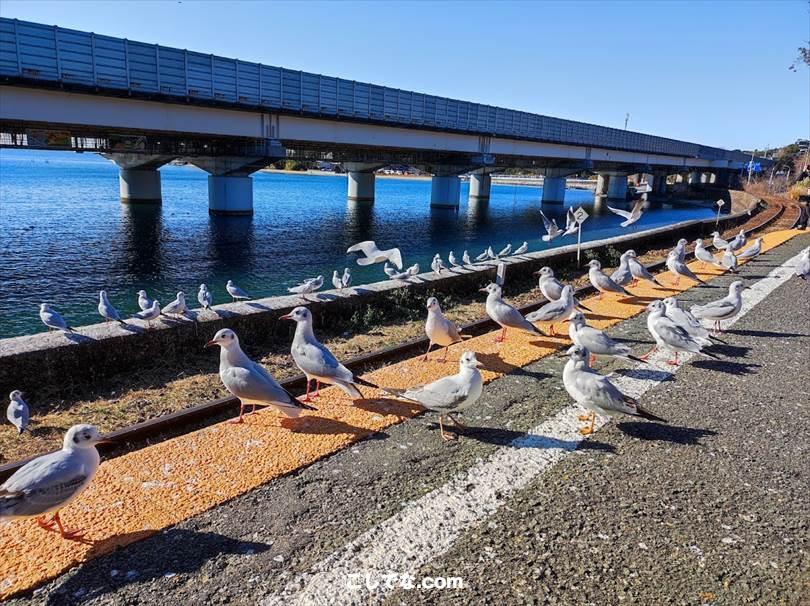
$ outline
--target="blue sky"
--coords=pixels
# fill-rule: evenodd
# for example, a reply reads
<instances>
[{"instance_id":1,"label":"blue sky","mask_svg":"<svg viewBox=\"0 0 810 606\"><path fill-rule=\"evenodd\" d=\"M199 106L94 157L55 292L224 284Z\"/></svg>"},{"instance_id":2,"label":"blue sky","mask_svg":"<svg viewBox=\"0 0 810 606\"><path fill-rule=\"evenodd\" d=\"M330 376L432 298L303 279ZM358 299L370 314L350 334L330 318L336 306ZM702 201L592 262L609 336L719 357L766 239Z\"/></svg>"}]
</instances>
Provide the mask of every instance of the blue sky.
<instances>
[{"instance_id":1,"label":"blue sky","mask_svg":"<svg viewBox=\"0 0 810 606\"><path fill-rule=\"evenodd\" d=\"M293 2L139 1L95 2L3 0L0 15L206 52L600 124L621 127L629 111L629 129L730 148L772 147L810 136L810 69L788 70L801 44L810 38L810 12L806 0L685 2Z\"/></svg>"}]
</instances>

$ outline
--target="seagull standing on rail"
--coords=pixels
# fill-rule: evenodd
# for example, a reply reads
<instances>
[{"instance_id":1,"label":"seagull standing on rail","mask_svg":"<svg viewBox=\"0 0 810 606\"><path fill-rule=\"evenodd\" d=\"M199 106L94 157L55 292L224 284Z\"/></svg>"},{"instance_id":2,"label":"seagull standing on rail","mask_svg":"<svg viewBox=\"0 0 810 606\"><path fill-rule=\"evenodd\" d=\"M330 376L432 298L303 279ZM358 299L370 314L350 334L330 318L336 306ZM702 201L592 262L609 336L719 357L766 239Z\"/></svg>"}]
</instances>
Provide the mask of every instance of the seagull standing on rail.
<instances>
[{"instance_id":1,"label":"seagull standing on rail","mask_svg":"<svg viewBox=\"0 0 810 606\"><path fill-rule=\"evenodd\" d=\"M643 206L644 202L642 200L638 200L634 205L632 210L628 212L624 210L615 208L608 205L607 208L615 214L626 219L619 224L622 227L627 227L633 224L639 220L643 213Z\"/></svg>"},{"instance_id":2,"label":"seagull standing on rail","mask_svg":"<svg viewBox=\"0 0 810 606\"><path fill-rule=\"evenodd\" d=\"M477 402L483 392L483 378L478 368L482 365L478 361L474 352L463 352L459 362L459 372L455 375L444 377L426 385L414 387L406 390L398 389L385 389L391 394L417 403L430 411L439 413L440 436L444 440L452 440L455 436L445 433L443 425L443 416L448 416L457 428L462 429L466 427L455 418L454 413L461 413Z\"/></svg>"},{"instance_id":3,"label":"seagull standing on rail","mask_svg":"<svg viewBox=\"0 0 810 606\"><path fill-rule=\"evenodd\" d=\"M450 263L451 267L455 268L460 267L454 254L454 251L451 250L448 256L448 262Z\"/></svg>"},{"instance_id":4,"label":"seagull standing on rail","mask_svg":"<svg viewBox=\"0 0 810 606\"><path fill-rule=\"evenodd\" d=\"M556 279L553 271L550 267L545 266L532 275L539 276L538 287L545 298L550 301L555 301L561 298L563 288L565 285ZM591 312L592 310L584 305L575 297L574 302L576 308L585 310Z\"/></svg>"},{"instance_id":5,"label":"seagull standing on rail","mask_svg":"<svg viewBox=\"0 0 810 606\"><path fill-rule=\"evenodd\" d=\"M56 527L63 539L82 541L83 530L69 530L64 527L58 512L75 499L91 482L100 464L100 457L95 446L103 442L97 429L91 425L73 425L65 434L62 449L33 459L21 467L0 486L0 518L34 518L42 529L52 530ZM52 513L50 521L45 517Z\"/></svg>"},{"instance_id":6,"label":"seagull standing on rail","mask_svg":"<svg viewBox=\"0 0 810 606\"><path fill-rule=\"evenodd\" d=\"M593 259L588 263L589 269L589 279L594 288L599 291L599 299L602 299L604 293L619 293L628 296L634 296L623 287L617 284L601 270L601 264L597 259Z\"/></svg>"},{"instance_id":7,"label":"seagull standing on rail","mask_svg":"<svg viewBox=\"0 0 810 606\"><path fill-rule=\"evenodd\" d=\"M199 289L197 296L198 301L202 307L202 308L207 310L211 308L213 301L213 297L210 291L205 283L201 283Z\"/></svg>"},{"instance_id":8,"label":"seagull standing on rail","mask_svg":"<svg viewBox=\"0 0 810 606\"><path fill-rule=\"evenodd\" d=\"M674 285L678 286L681 276L697 282L703 285L707 284L695 275L684 262L678 260L676 251L670 251L667 256L666 265L671 274L675 277Z\"/></svg>"},{"instance_id":9,"label":"seagull standing on rail","mask_svg":"<svg viewBox=\"0 0 810 606\"><path fill-rule=\"evenodd\" d=\"M160 312L164 315L168 315L183 316L187 311L187 307L184 293L180 290L177 294L175 299L164 307Z\"/></svg>"},{"instance_id":10,"label":"seagull standing on rail","mask_svg":"<svg viewBox=\"0 0 810 606\"><path fill-rule=\"evenodd\" d=\"M138 312L132 316L132 318L148 322L147 323L147 329L152 329L152 321L158 318L161 314L161 310L159 301L153 299L151 308Z\"/></svg>"},{"instance_id":11,"label":"seagull standing on rail","mask_svg":"<svg viewBox=\"0 0 810 606\"><path fill-rule=\"evenodd\" d=\"M232 298L233 302L244 299L250 299L250 295L238 286L231 280L227 280L226 289L229 294Z\"/></svg>"},{"instance_id":12,"label":"seagull standing on rail","mask_svg":"<svg viewBox=\"0 0 810 606\"><path fill-rule=\"evenodd\" d=\"M41 303L39 315L41 320L49 329L60 330L64 332L74 332L74 328L70 327L61 315L50 307L47 303Z\"/></svg>"},{"instance_id":13,"label":"seagull standing on rail","mask_svg":"<svg viewBox=\"0 0 810 606\"><path fill-rule=\"evenodd\" d=\"M312 293L318 290L323 286L324 280L323 276L320 275L315 278L311 278L307 279L298 285L297 286L288 288L288 292L304 295Z\"/></svg>"},{"instance_id":14,"label":"seagull standing on rail","mask_svg":"<svg viewBox=\"0 0 810 606\"><path fill-rule=\"evenodd\" d=\"M219 375L226 389L240 401L240 415L231 423L243 423L245 414L244 410L247 405L252 405L251 415L255 410L257 405L271 407L288 417L298 417L303 410L315 410L314 408L299 401L279 384L275 380L265 368L249 358L242 350L236 333L229 329L220 329L206 345L206 347L220 346L220 358Z\"/></svg>"},{"instance_id":15,"label":"seagull standing on rail","mask_svg":"<svg viewBox=\"0 0 810 606\"><path fill-rule=\"evenodd\" d=\"M342 288L347 289L351 287L352 281L352 277L351 268L345 267L341 278Z\"/></svg>"},{"instance_id":16,"label":"seagull standing on rail","mask_svg":"<svg viewBox=\"0 0 810 606\"><path fill-rule=\"evenodd\" d=\"M733 318L740 312L742 305L742 291L745 287L742 281L738 280L729 285L729 292L727 296L721 299L702 305L693 306L690 311L695 318L714 321L716 330L720 333L722 328L721 321Z\"/></svg>"},{"instance_id":17,"label":"seagull standing on rail","mask_svg":"<svg viewBox=\"0 0 810 606\"><path fill-rule=\"evenodd\" d=\"M120 315L113 305L109 302L106 290L101 290L99 293L98 313L105 319L105 322L114 321L125 326L126 324L120 317Z\"/></svg>"},{"instance_id":18,"label":"seagull standing on rail","mask_svg":"<svg viewBox=\"0 0 810 606\"><path fill-rule=\"evenodd\" d=\"M530 313L526 316L526 320L533 323L538 322L550 322L550 336L556 336L553 323L567 320L574 309L575 304L574 301L573 289L569 284L563 287L560 299L549 301L536 311Z\"/></svg>"},{"instance_id":19,"label":"seagull standing on rail","mask_svg":"<svg viewBox=\"0 0 810 606\"><path fill-rule=\"evenodd\" d=\"M334 384L353 399L358 399L364 397L356 385L361 385L376 388L375 384L353 376L352 372L340 363L331 352L331 351L318 341L314 334L312 313L308 308L300 306L293 309L290 313L279 318L283 320L290 320L296 322L296 327L291 349L291 354L298 368L306 375L307 381L306 394L303 401L308 402L320 396L320 383ZM316 384L315 391L310 397L310 384L314 380Z\"/></svg>"},{"instance_id":20,"label":"seagull standing on rail","mask_svg":"<svg viewBox=\"0 0 810 606\"><path fill-rule=\"evenodd\" d=\"M462 261L464 265L471 265L473 264L471 259L467 250L464 250L463 253L462 257Z\"/></svg>"},{"instance_id":21,"label":"seagull standing on rail","mask_svg":"<svg viewBox=\"0 0 810 606\"><path fill-rule=\"evenodd\" d=\"M540 336L546 336L543 332L536 328L532 323L525 319L521 313L502 299L502 288L493 282L486 287L480 290L487 293L486 308L487 313L491 319L501 326L502 330L500 334L495 340L497 342L503 342L508 328L512 328Z\"/></svg>"},{"instance_id":22,"label":"seagull standing on rail","mask_svg":"<svg viewBox=\"0 0 810 606\"><path fill-rule=\"evenodd\" d=\"M666 423L664 419L653 414L646 410L633 398L624 394L604 376L592 369L588 364L589 351L578 345L574 345L567 350L568 359L563 370L563 384L568 394L581 406L586 410L587 414L579 416L580 421L590 420L590 424L580 428L580 434L587 435L593 433L596 414L613 417L628 415Z\"/></svg>"},{"instance_id":23,"label":"seagull standing on rail","mask_svg":"<svg viewBox=\"0 0 810 606\"><path fill-rule=\"evenodd\" d=\"M528 242L524 241L522 245L515 250L513 251L512 256L516 256L524 254L528 251Z\"/></svg>"},{"instance_id":24,"label":"seagull standing on rail","mask_svg":"<svg viewBox=\"0 0 810 606\"><path fill-rule=\"evenodd\" d=\"M475 261L478 262L482 262L488 259L489 257L488 249L485 249L482 253L475 257Z\"/></svg>"},{"instance_id":25,"label":"seagull standing on rail","mask_svg":"<svg viewBox=\"0 0 810 606\"><path fill-rule=\"evenodd\" d=\"M337 270L333 270L332 283L334 288L338 290L342 290L343 286L341 278Z\"/></svg>"},{"instance_id":26,"label":"seagull standing on rail","mask_svg":"<svg viewBox=\"0 0 810 606\"><path fill-rule=\"evenodd\" d=\"M436 275L440 275L442 271L446 271L447 269L444 264L438 252L434 257L431 263L431 268Z\"/></svg>"},{"instance_id":27,"label":"seagull standing on rail","mask_svg":"<svg viewBox=\"0 0 810 606\"><path fill-rule=\"evenodd\" d=\"M634 279L631 286L635 285L640 280L644 280L652 283L659 287L664 287L647 269L638 259L637 254L634 250L631 249L627 251L628 255L628 266Z\"/></svg>"},{"instance_id":28,"label":"seagull standing on rail","mask_svg":"<svg viewBox=\"0 0 810 606\"><path fill-rule=\"evenodd\" d=\"M509 243L495 256L498 258L509 256L512 250L512 245L513 244Z\"/></svg>"},{"instance_id":29,"label":"seagull standing on rail","mask_svg":"<svg viewBox=\"0 0 810 606\"><path fill-rule=\"evenodd\" d=\"M22 434L28 425L30 420L30 411L27 402L24 400L22 392L18 390L13 390L9 395L9 403L6 413L7 420L17 428L18 434Z\"/></svg>"},{"instance_id":30,"label":"seagull standing on rail","mask_svg":"<svg viewBox=\"0 0 810 606\"><path fill-rule=\"evenodd\" d=\"M357 258L357 264L363 266L390 261L394 265L401 270L403 266L402 257L399 248L393 248L381 251L374 241L363 241L348 248L347 254L357 252L362 253L363 256Z\"/></svg>"},{"instance_id":31,"label":"seagull standing on rail","mask_svg":"<svg viewBox=\"0 0 810 606\"><path fill-rule=\"evenodd\" d=\"M429 346L424 356L423 360L427 361L429 353L434 345L444 348L444 356L440 361L445 362L447 358L447 353L450 345L463 341L455 324L444 316L437 298L431 296L427 301L426 306L428 313L425 325L425 331L429 341Z\"/></svg>"}]
</instances>

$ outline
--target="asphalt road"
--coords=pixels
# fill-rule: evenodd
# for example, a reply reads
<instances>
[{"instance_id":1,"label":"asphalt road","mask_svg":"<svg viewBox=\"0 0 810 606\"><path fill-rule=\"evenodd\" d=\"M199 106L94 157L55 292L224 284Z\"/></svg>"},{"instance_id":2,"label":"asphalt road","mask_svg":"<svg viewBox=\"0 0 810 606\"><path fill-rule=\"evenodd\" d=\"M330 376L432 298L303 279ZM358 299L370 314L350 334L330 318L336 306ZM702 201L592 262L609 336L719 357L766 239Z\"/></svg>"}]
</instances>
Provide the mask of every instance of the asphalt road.
<instances>
[{"instance_id":1,"label":"asphalt road","mask_svg":"<svg viewBox=\"0 0 810 606\"><path fill-rule=\"evenodd\" d=\"M416 577L461 577L465 588L439 590L401 589L387 596L389 604L802 604L810 592L810 563L808 559L809 425L810 284L793 279L778 289L733 327L717 350L723 361L694 359L643 397L644 405L668 419L669 425L627 421L610 424L508 501L484 523L472 526L442 555L417 572ZM289 582L352 540L570 404L559 378L563 361L549 357L492 383L467 421L472 427L461 439L447 444L439 439L435 416L417 418L148 539L85 564L12 604L254 604L288 586ZM810 243L803 235L742 268L743 279L753 283ZM643 316L618 325L611 333L635 341L639 353L650 347ZM706 287L684 293L684 301L719 298L731 279L723 276ZM625 363L602 363L601 372L621 371Z\"/></svg>"}]
</instances>

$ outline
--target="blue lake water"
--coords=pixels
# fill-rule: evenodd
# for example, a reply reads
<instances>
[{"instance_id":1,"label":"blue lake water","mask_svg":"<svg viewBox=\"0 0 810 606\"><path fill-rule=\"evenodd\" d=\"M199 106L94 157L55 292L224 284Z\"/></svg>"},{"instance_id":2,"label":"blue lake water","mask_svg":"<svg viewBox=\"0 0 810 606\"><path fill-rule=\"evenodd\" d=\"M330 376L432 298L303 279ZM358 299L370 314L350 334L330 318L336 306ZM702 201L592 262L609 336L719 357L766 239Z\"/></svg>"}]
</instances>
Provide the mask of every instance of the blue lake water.
<instances>
[{"instance_id":1,"label":"blue lake water","mask_svg":"<svg viewBox=\"0 0 810 606\"><path fill-rule=\"evenodd\" d=\"M75 326L100 321L96 310L98 290L107 289L113 304L126 316L137 311L136 292L142 288L166 304L181 289L196 307L196 292L201 281L210 285L216 303L230 301L223 285L231 278L255 297L281 294L305 278L323 274L329 287L332 270L352 266L355 284L385 279L381 265L361 268L345 250L361 240L375 240L381 248L400 246L406 265L418 262L426 272L436 251L445 259L451 249L459 259L464 248L474 257L490 244L496 252L508 243L516 247L526 240L533 251L575 242L571 237L548 243L541 242L540 188L493 184L491 202L484 207L467 203L467 185L463 183L459 210L429 209L430 182L410 179L377 179L377 199L373 206L348 204L346 177L255 173L253 217L210 217L207 211L207 174L193 167L162 167L163 206L153 207L119 204L117 167L98 155L0 149L0 338L45 330L38 319L38 303L49 302ZM583 241L602 238L622 232L620 218L602 209L594 210L592 191L567 190L565 205L545 205L544 212L564 226L565 206L584 206L591 215L583 227ZM630 230L640 230L684 220L712 216L712 209L654 204Z\"/></svg>"}]
</instances>

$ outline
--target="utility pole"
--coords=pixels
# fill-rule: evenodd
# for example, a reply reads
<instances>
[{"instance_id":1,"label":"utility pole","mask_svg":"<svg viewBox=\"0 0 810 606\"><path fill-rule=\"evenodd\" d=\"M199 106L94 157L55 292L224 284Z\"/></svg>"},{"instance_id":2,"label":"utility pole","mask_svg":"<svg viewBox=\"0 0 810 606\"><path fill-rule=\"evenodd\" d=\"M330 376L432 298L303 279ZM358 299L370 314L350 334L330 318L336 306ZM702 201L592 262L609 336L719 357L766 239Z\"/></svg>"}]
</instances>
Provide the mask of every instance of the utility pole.
<instances>
[{"instance_id":1,"label":"utility pole","mask_svg":"<svg viewBox=\"0 0 810 606\"><path fill-rule=\"evenodd\" d=\"M628 123L630 115L629 113L626 113L625 121L624 126L624 130L627 130Z\"/></svg>"}]
</instances>

